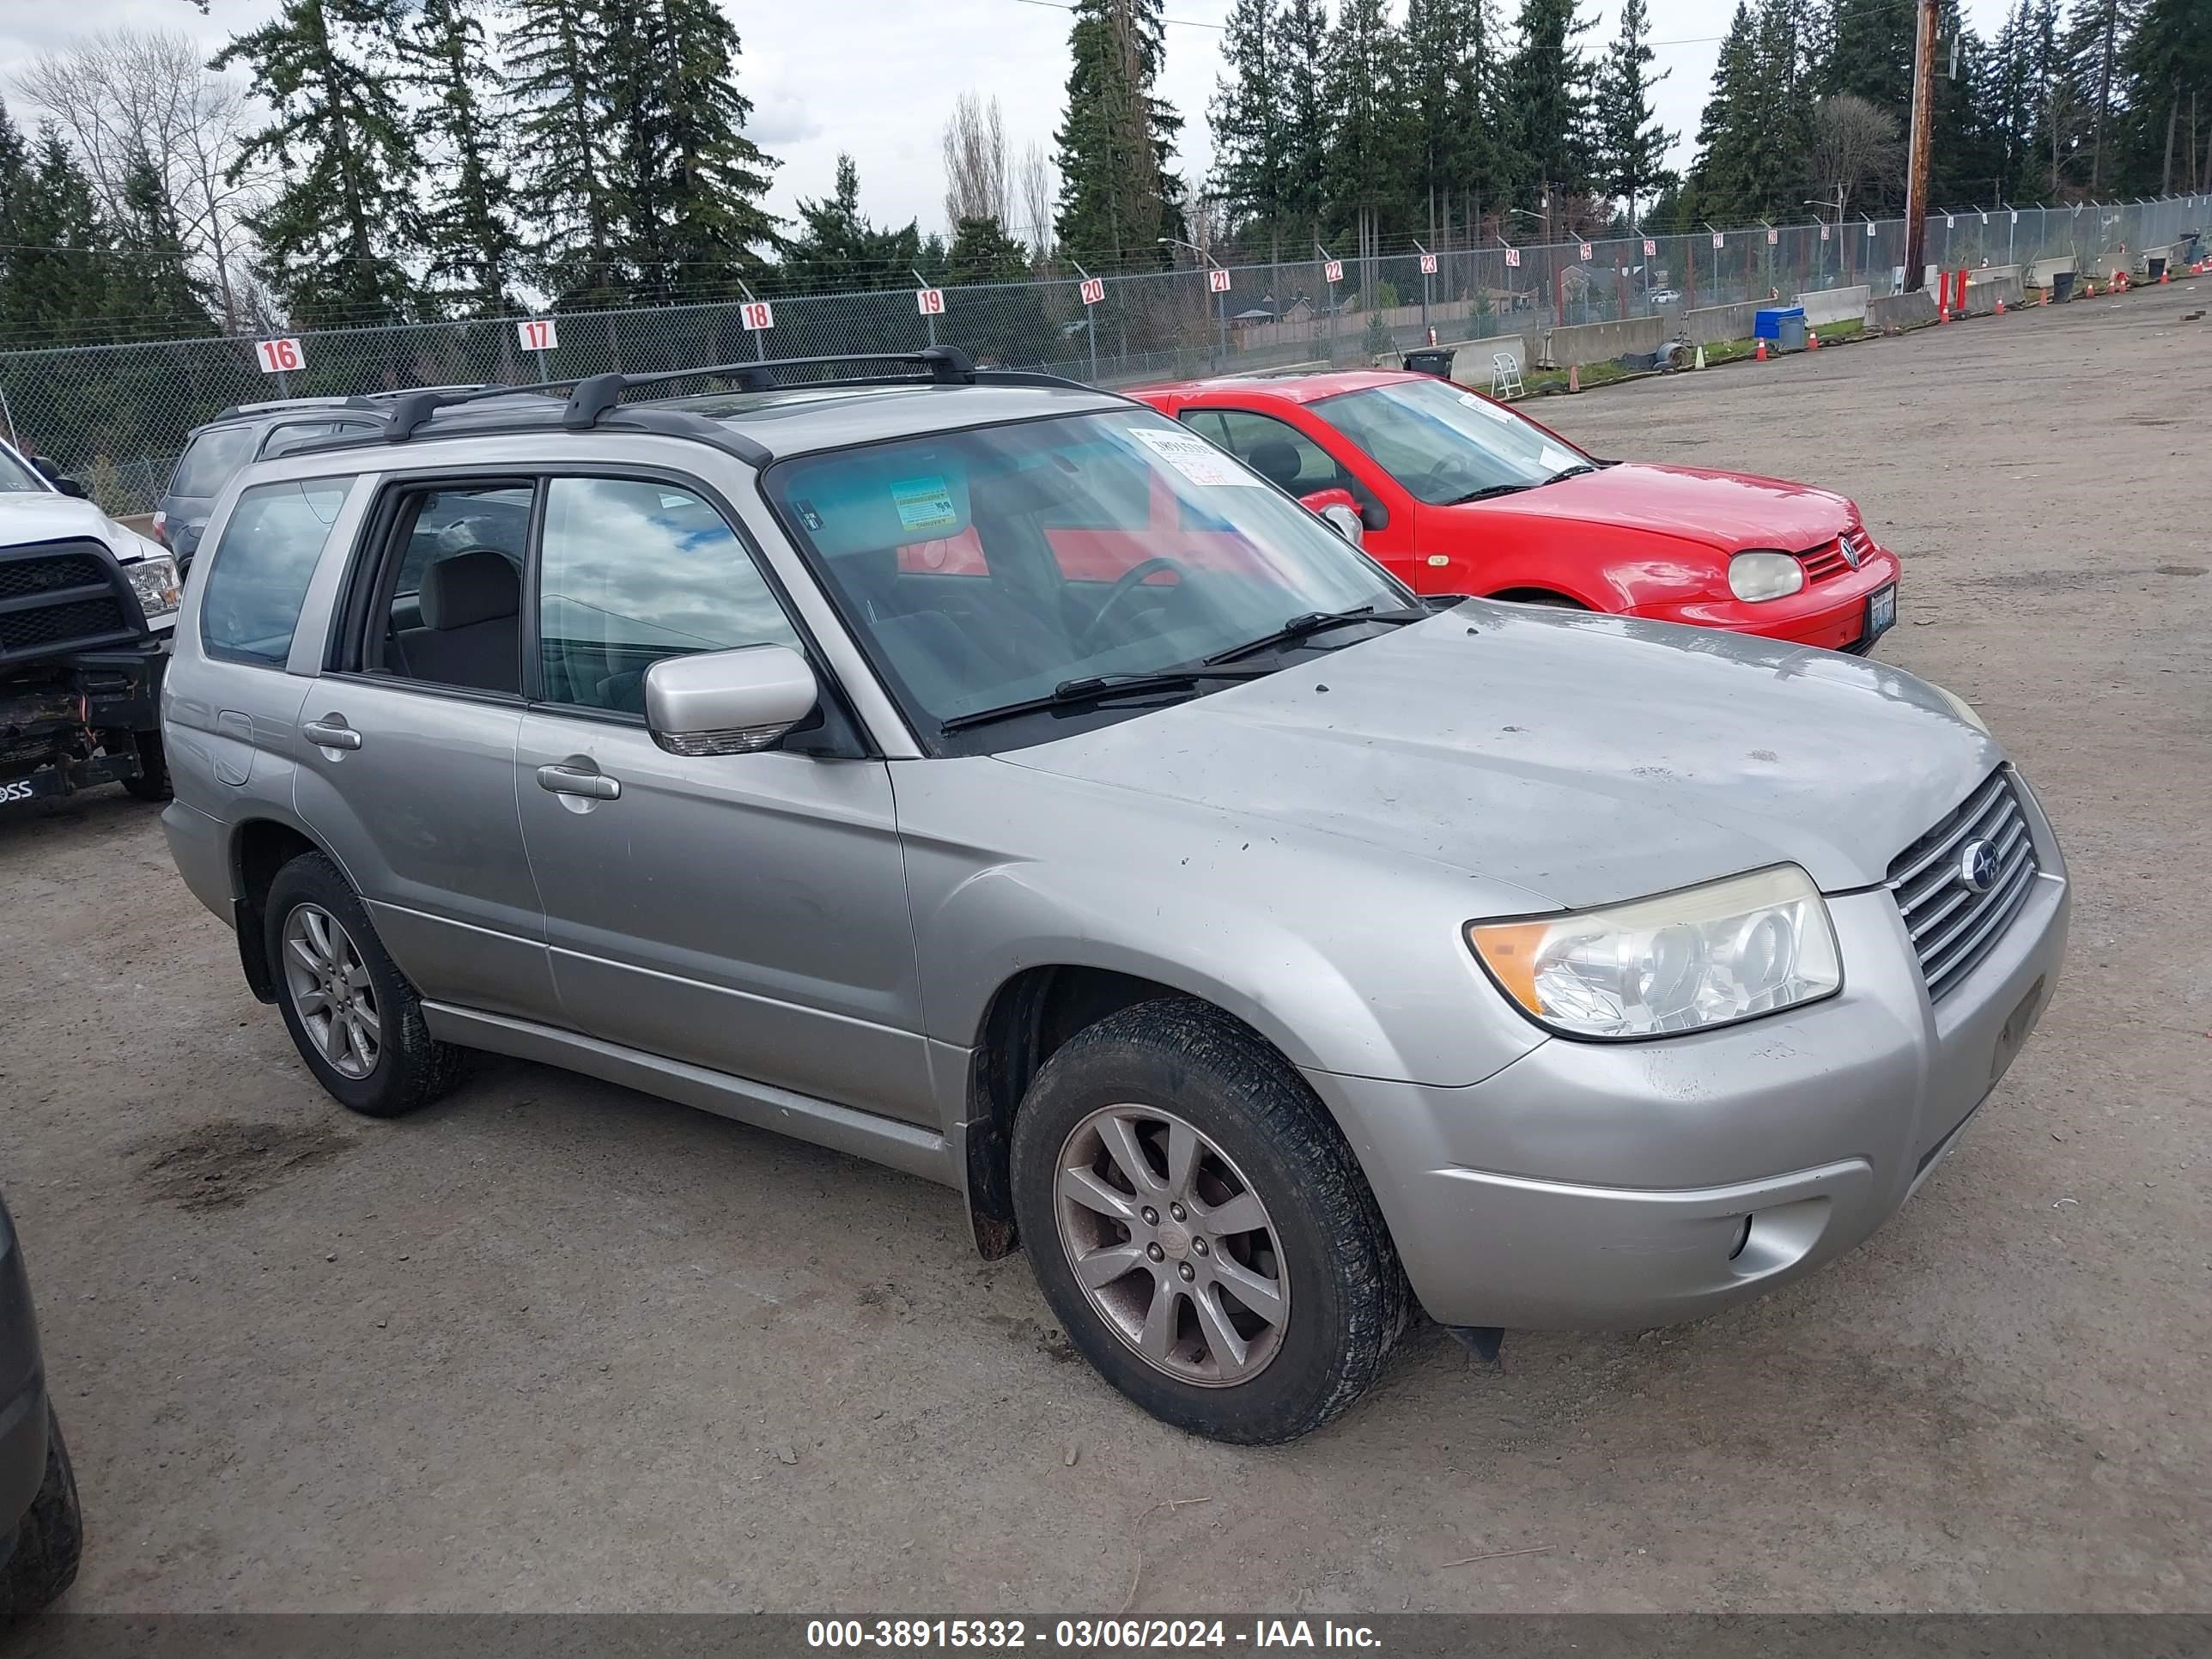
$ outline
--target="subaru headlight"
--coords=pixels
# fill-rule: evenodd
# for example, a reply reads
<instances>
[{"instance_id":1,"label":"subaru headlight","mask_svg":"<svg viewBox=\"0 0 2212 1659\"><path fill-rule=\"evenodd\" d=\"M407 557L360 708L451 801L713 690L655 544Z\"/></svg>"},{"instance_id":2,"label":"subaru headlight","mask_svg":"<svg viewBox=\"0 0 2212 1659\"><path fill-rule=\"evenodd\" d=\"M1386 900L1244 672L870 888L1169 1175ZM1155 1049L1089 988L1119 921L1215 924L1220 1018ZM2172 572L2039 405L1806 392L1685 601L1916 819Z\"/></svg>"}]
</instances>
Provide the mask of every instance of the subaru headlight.
<instances>
[{"instance_id":1,"label":"subaru headlight","mask_svg":"<svg viewBox=\"0 0 2212 1659\"><path fill-rule=\"evenodd\" d=\"M1829 996L1842 984L1838 953L1826 905L1808 875L1795 865L1782 865L1708 884L1603 908L1528 921L1468 924L1465 937L1494 981L1530 1018L1565 1036L1615 1039L1655 1036L1729 1024Z\"/></svg>"},{"instance_id":2,"label":"subaru headlight","mask_svg":"<svg viewBox=\"0 0 2212 1659\"><path fill-rule=\"evenodd\" d=\"M181 602L180 580L174 559L167 555L150 556L122 567L149 626L159 626L173 621Z\"/></svg>"},{"instance_id":3,"label":"subaru headlight","mask_svg":"<svg viewBox=\"0 0 2212 1659\"><path fill-rule=\"evenodd\" d=\"M1749 602L1769 600L1794 594L1804 587L1805 577L1802 563L1789 553L1769 550L1754 550L1737 553L1730 560L1729 573L1729 587L1737 599Z\"/></svg>"}]
</instances>

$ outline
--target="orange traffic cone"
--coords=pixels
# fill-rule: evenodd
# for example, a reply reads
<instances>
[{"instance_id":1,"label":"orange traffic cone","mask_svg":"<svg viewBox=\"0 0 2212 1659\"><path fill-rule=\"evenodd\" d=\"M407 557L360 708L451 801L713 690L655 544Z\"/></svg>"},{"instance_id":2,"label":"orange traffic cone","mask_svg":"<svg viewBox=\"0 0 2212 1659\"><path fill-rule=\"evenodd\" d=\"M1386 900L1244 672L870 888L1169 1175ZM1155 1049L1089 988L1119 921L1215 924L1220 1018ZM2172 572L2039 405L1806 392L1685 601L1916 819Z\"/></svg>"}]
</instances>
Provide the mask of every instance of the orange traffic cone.
<instances>
[{"instance_id":1,"label":"orange traffic cone","mask_svg":"<svg viewBox=\"0 0 2212 1659\"><path fill-rule=\"evenodd\" d=\"M1578 393L1580 389L1578 366L1571 364L1567 389L1570 393Z\"/></svg>"},{"instance_id":2,"label":"orange traffic cone","mask_svg":"<svg viewBox=\"0 0 2212 1659\"><path fill-rule=\"evenodd\" d=\"M1755 347L1754 360L1762 362L1766 361L1767 356L1766 342L1761 337L1756 343Z\"/></svg>"},{"instance_id":3,"label":"orange traffic cone","mask_svg":"<svg viewBox=\"0 0 2212 1659\"><path fill-rule=\"evenodd\" d=\"M1816 331L1808 328L1807 333L1807 350L1816 350L1819 347L1819 342Z\"/></svg>"},{"instance_id":4,"label":"orange traffic cone","mask_svg":"<svg viewBox=\"0 0 2212 1659\"><path fill-rule=\"evenodd\" d=\"M2006 307L2002 295L1998 295L1995 302L1995 314L2001 315L2004 314Z\"/></svg>"}]
</instances>

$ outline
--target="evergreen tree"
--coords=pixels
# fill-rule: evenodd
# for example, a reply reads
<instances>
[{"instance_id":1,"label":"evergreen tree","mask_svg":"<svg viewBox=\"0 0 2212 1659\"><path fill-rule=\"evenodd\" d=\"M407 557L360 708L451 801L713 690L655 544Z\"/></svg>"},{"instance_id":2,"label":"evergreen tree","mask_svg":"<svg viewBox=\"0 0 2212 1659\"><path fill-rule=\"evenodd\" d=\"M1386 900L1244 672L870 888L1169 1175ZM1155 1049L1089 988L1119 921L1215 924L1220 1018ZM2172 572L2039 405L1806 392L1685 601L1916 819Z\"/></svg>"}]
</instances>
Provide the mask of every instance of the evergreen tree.
<instances>
[{"instance_id":1,"label":"evergreen tree","mask_svg":"<svg viewBox=\"0 0 2212 1659\"><path fill-rule=\"evenodd\" d=\"M1755 69L1747 100L1742 144L1742 191L1736 216L1739 221L1790 214L1806 193L1805 158L1810 138L1805 70L1793 0L1761 0L1753 27Z\"/></svg>"},{"instance_id":2,"label":"evergreen tree","mask_svg":"<svg viewBox=\"0 0 2212 1659\"><path fill-rule=\"evenodd\" d=\"M1662 187L1670 179L1663 160L1677 136L1663 129L1656 120L1651 100L1652 89L1666 73L1651 74L1655 54L1648 43L1649 17L1645 0L1623 0L1619 33L1608 49L1597 76L1596 113L1601 185L1613 198L1625 199L1631 221L1634 221L1639 198Z\"/></svg>"},{"instance_id":3,"label":"evergreen tree","mask_svg":"<svg viewBox=\"0 0 2212 1659\"><path fill-rule=\"evenodd\" d=\"M779 287L791 292L832 291L911 287L914 270L924 257L916 222L895 230L877 231L860 212L856 167L848 153L838 155L834 194L827 199L798 202L798 233L787 241L779 273Z\"/></svg>"},{"instance_id":4,"label":"evergreen tree","mask_svg":"<svg viewBox=\"0 0 2212 1659\"><path fill-rule=\"evenodd\" d=\"M2197 158L2205 146L2204 124L2212 121L2212 0L2146 0L2122 55L2129 118L2124 157L2127 189L2166 194L2196 189L2203 170Z\"/></svg>"},{"instance_id":5,"label":"evergreen tree","mask_svg":"<svg viewBox=\"0 0 2212 1659\"><path fill-rule=\"evenodd\" d=\"M512 223L512 183L489 113L497 87L476 0L422 0L422 13L399 47L409 70L403 82L417 94L416 137L428 166L431 190L422 226L429 282L465 316L497 316L515 308L510 292L520 259L520 239Z\"/></svg>"},{"instance_id":6,"label":"evergreen tree","mask_svg":"<svg viewBox=\"0 0 2212 1659\"><path fill-rule=\"evenodd\" d=\"M963 217L957 222L953 240L945 255L945 282L953 284L1024 283L1030 274L1026 247L1009 236L995 218Z\"/></svg>"},{"instance_id":7,"label":"evergreen tree","mask_svg":"<svg viewBox=\"0 0 2212 1659\"><path fill-rule=\"evenodd\" d=\"M617 258L628 270L634 295L661 302L727 291L731 267L756 270L764 264L759 248L775 246L777 222L760 205L774 162L743 134L752 106L738 89L735 64L741 47L736 31L715 0L629 0L611 34L609 119L615 159L611 181Z\"/></svg>"},{"instance_id":8,"label":"evergreen tree","mask_svg":"<svg viewBox=\"0 0 2212 1659\"><path fill-rule=\"evenodd\" d=\"M217 331L208 287L191 276L185 240L176 205L161 167L141 149L126 166L112 237L116 257L105 262L106 273L102 300L114 339L202 337Z\"/></svg>"},{"instance_id":9,"label":"evergreen tree","mask_svg":"<svg viewBox=\"0 0 2212 1659\"><path fill-rule=\"evenodd\" d=\"M1578 15L1577 0L1522 0L1516 21L1516 49L1504 64L1501 78L1503 103L1516 140L1510 162L1516 200L1534 208L1541 196L1556 206L1560 196L1586 191L1595 171L1590 118L1590 72L1576 40L1591 26Z\"/></svg>"},{"instance_id":10,"label":"evergreen tree","mask_svg":"<svg viewBox=\"0 0 2212 1659\"><path fill-rule=\"evenodd\" d=\"M1322 233L1322 217L1326 203L1323 179L1332 137L1325 94L1329 38L1325 0L1285 0L1277 109L1285 157L1286 180L1282 205L1286 238L1318 239Z\"/></svg>"},{"instance_id":11,"label":"evergreen tree","mask_svg":"<svg viewBox=\"0 0 2212 1659\"><path fill-rule=\"evenodd\" d=\"M1170 262L1158 238L1183 234L1180 183L1168 170L1182 119L1154 91L1164 52L1161 0L1075 0L1066 106L1056 138L1060 195L1055 228L1060 244L1078 258L1114 270Z\"/></svg>"},{"instance_id":12,"label":"evergreen tree","mask_svg":"<svg viewBox=\"0 0 2212 1659\"><path fill-rule=\"evenodd\" d=\"M606 0L513 0L512 25L503 37L508 101L516 112L514 152L520 165L515 193L520 219L536 231L526 251L538 282L559 304L610 301L621 285L615 264L616 207L606 143L610 128L609 60L615 19Z\"/></svg>"},{"instance_id":13,"label":"evergreen tree","mask_svg":"<svg viewBox=\"0 0 2212 1659\"><path fill-rule=\"evenodd\" d=\"M1711 93L1702 113L1684 217L1728 222L1741 216L1753 194L1750 131L1756 116L1759 68L1756 23L1747 0L1740 0L1719 52Z\"/></svg>"},{"instance_id":14,"label":"evergreen tree","mask_svg":"<svg viewBox=\"0 0 2212 1659\"><path fill-rule=\"evenodd\" d=\"M91 182L74 161L58 126L43 125L33 143L27 143L0 106L0 338L12 334L20 345L96 343L108 337L106 278L112 262Z\"/></svg>"},{"instance_id":15,"label":"evergreen tree","mask_svg":"<svg viewBox=\"0 0 2212 1659\"><path fill-rule=\"evenodd\" d=\"M1496 169L1496 149L1487 118L1486 0L1408 0L1401 94L1406 108L1406 144L1417 215L1424 219L1431 237L1443 237L1455 216L1470 217L1472 198L1492 194Z\"/></svg>"},{"instance_id":16,"label":"evergreen tree","mask_svg":"<svg viewBox=\"0 0 2212 1659\"><path fill-rule=\"evenodd\" d=\"M2078 180L2094 198L2109 194L2112 187L2107 158L2114 132L2114 93L2118 73L2122 45L2131 30L2133 8L2124 0L2078 0L2065 36L2069 101L2081 114L2083 130L2074 135L2081 139L2082 175Z\"/></svg>"},{"instance_id":17,"label":"evergreen tree","mask_svg":"<svg viewBox=\"0 0 2212 1659\"><path fill-rule=\"evenodd\" d=\"M1209 111L1215 154L1212 191L1228 216L1230 234L1251 230L1279 246L1284 229L1290 185L1287 136L1280 99L1286 20L1282 0L1237 0L1224 27L1223 46L1224 63Z\"/></svg>"},{"instance_id":18,"label":"evergreen tree","mask_svg":"<svg viewBox=\"0 0 2212 1659\"><path fill-rule=\"evenodd\" d=\"M1337 216L1335 223L1352 228L1364 258L1379 244L1381 222L1393 216L1400 204L1406 164L1401 144L1403 131L1396 82L1401 42L1387 15L1385 0L1343 0L1335 27L1331 31L1323 95L1332 136L1324 171L1324 191Z\"/></svg>"},{"instance_id":19,"label":"evergreen tree","mask_svg":"<svg viewBox=\"0 0 2212 1659\"><path fill-rule=\"evenodd\" d=\"M415 185L422 168L410 121L398 96L392 72L401 0L287 0L276 17L261 28L234 38L212 62L216 70L243 63L251 70L252 91L273 110L272 121L245 142L238 168L271 160L283 167L283 183L267 207L247 221L262 246L265 276L297 319L337 315L356 323L403 320L413 310L414 288L404 258L420 242Z\"/></svg>"}]
</instances>

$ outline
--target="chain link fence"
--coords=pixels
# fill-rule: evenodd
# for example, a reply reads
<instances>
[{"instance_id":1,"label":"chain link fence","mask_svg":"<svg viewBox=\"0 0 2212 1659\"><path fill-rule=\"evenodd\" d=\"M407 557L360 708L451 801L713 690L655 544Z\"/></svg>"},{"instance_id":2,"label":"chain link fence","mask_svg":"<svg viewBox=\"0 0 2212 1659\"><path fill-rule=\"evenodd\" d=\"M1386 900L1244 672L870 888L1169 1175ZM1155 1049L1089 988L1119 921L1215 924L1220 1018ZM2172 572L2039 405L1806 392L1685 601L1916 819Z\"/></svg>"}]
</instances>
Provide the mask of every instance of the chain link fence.
<instances>
[{"instance_id":1,"label":"chain link fence","mask_svg":"<svg viewBox=\"0 0 2212 1659\"><path fill-rule=\"evenodd\" d=\"M737 302L562 313L556 349L526 350L514 319L309 331L298 336L303 366L280 377L262 373L252 338L207 338L0 353L0 420L19 447L53 457L114 514L151 511L191 429L228 404L276 397L349 395L454 383L551 381L610 371L639 373L775 356L911 351L942 340L995 366L1038 368L1096 385L1127 386L1213 373L1388 361L1417 343L1536 335L1549 327L1768 300L1865 283L1874 298L1894 292L1903 279L1904 221L1859 221L1528 246L1443 249L1325 264L1321 258L1232 267L1224 293L1200 269L1103 277L1085 296L1079 276L943 289L941 314L928 314L911 289L775 299L769 329L748 328L748 307ZM2182 241L2204 224L2212 198L2187 197L2120 205L1931 214L1923 243L1929 264L1948 270L2061 258L2099 276L2130 264L2135 250Z\"/></svg>"}]
</instances>

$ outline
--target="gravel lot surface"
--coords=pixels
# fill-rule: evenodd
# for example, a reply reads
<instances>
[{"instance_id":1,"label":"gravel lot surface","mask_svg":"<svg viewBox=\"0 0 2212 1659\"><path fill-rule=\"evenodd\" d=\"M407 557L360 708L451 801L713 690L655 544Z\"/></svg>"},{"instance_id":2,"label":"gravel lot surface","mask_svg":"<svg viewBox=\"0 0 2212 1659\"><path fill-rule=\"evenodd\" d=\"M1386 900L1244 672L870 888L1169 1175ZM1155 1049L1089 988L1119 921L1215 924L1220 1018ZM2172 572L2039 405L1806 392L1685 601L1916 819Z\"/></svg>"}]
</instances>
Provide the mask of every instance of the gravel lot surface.
<instances>
[{"instance_id":1,"label":"gravel lot surface","mask_svg":"<svg viewBox=\"0 0 2212 1659\"><path fill-rule=\"evenodd\" d=\"M0 1176L25 1236L90 1532L76 1610L756 1608L818 1612L2203 1608L2212 1577L2212 882L2210 320L2211 281L1543 403L1534 411L1603 453L1775 472L1845 489L1906 562L1902 622L1880 654L1970 697L2013 747L2066 840L2078 891L2069 969L2044 1025L1953 1160L1887 1231L1829 1271L1704 1324L1641 1336L1511 1336L1494 1371L1423 1325L1381 1389L1329 1431L1261 1453L1191 1442L1125 1407L1072 1355L1020 1260L981 1264L951 1194L915 1180L614 1088L518 1063L488 1060L449 1102L399 1123L349 1118L301 1071L276 1016L247 995L229 939L174 879L154 812L113 790L0 812Z\"/></svg>"}]
</instances>

